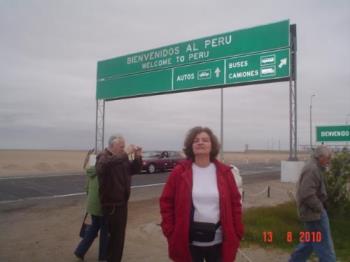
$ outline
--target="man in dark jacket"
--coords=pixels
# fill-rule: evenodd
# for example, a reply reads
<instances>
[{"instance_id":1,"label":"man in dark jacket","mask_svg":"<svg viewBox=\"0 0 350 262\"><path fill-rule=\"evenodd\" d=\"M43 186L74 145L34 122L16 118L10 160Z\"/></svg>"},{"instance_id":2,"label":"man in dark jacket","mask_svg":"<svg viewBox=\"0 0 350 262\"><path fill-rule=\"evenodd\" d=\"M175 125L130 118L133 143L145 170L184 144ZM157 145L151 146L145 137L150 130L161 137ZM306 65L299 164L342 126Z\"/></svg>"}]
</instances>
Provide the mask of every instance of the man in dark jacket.
<instances>
[{"instance_id":1,"label":"man in dark jacket","mask_svg":"<svg viewBox=\"0 0 350 262\"><path fill-rule=\"evenodd\" d=\"M306 232L314 232L314 235L320 235L320 239L315 238L307 239L300 243L292 254L289 261L306 261L313 251L314 251L321 261L334 262L336 261L335 253L329 223L328 216L325 207L326 206L327 194L323 174L331 159L331 150L323 145L316 148L313 157L307 162L302 171L297 184L297 196L296 194L299 217L305 224ZM311 233L310 236L314 236Z\"/></svg>"},{"instance_id":2,"label":"man in dark jacket","mask_svg":"<svg viewBox=\"0 0 350 262\"><path fill-rule=\"evenodd\" d=\"M141 148L133 146L130 147L129 155L125 152L125 142L122 136L118 135L110 136L108 147L101 153L97 156L96 167L99 183L99 194L101 203L102 211L106 218L109 236L108 251L107 250L108 262L114 262L121 261L123 251L127 218L127 205L130 195L131 175L139 173L142 167ZM130 162L129 156L135 158Z\"/></svg>"}]
</instances>

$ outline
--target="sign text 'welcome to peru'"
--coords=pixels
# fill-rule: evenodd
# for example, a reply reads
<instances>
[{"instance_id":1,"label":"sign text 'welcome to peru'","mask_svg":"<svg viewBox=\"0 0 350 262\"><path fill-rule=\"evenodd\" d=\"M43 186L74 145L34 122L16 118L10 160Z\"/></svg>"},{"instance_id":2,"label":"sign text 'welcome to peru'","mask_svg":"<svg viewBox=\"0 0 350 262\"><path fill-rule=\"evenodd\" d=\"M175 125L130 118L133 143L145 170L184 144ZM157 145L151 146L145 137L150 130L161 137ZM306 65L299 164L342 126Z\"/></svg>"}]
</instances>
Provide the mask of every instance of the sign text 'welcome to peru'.
<instances>
[{"instance_id":1,"label":"sign text 'welcome to peru'","mask_svg":"<svg viewBox=\"0 0 350 262\"><path fill-rule=\"evenodd\" d=\"M289 79L290 73L290 55L289 20L279 22L207 37L137 53L98 62L97 75L97 99L111 100L123 98L158 94L236 85L252 82L284 81Z\"/></svg>"}]
</instances>

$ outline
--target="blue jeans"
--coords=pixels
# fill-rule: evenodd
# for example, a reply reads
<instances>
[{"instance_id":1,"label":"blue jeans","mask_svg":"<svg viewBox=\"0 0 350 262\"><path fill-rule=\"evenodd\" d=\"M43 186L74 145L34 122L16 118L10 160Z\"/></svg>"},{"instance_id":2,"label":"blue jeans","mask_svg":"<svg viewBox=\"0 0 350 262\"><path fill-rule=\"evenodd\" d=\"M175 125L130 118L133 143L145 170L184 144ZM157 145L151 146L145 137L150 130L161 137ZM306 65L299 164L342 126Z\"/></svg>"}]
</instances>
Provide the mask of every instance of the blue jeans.
<instances>
[{"instance_id":1,"label":"blue jeans","mask_svg":"<svg viewBox=\"0 0 350 262\"><path fill-rule=\"evenodd\" d=\"M105 219L103 216L99 216L91 215L92 224L88 228L84 237L79 244L76 249L74 253L80 257L84 257L86 253L92 244L94 240L97 237L99 229L100 230L99 245L99 260L107 260L108 235L106 223Z\"/></svg>"},{"instance_id":2,"label":"blue jeans","mask_svg":"<svg viewBox=\"0 0 350 262\"><path fill-rule=\"evenodd\" d=\"M320 262L336 262L336 257L333 242L331 234L327 212L324 209L321 214L321 218L320 220L305 222L306 231L313 232L320 232L322 238L320 242L315 241L305 242L300 243L290 257L289 262L303 262L307 260L313 251L315 252Z\"/></svg>"}]
</instances>

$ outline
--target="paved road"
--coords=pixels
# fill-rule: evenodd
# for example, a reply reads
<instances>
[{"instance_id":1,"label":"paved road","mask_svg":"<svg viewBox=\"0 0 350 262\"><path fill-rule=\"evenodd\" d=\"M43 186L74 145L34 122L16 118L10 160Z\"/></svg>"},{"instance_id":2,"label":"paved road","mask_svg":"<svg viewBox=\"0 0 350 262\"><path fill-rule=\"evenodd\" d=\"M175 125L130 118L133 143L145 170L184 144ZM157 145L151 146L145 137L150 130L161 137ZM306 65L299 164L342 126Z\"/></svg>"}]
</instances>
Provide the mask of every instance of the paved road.
<instances>
[{"instance_id":1,"label":"paved road","mask_svg":"<svg viewBox=\"0 0 350 262\"><path fill-rule=\"evenodd\" d=\"M82 172L81 174L70 174L42 177L1 178L0 181L0 203L15 201L31 198L35 198L55 196L74 195L84 194L86 179ZM279 179L280 175L280 167L276 165L260 164L262 165L251 165L239 166L241 175L243 180L243 184L245 184L275 179ZM142 174L133 176L132 183L132 187L140 187L156 185L165 183L169 173L150 174Z\"/></svg>"}]
</instances>

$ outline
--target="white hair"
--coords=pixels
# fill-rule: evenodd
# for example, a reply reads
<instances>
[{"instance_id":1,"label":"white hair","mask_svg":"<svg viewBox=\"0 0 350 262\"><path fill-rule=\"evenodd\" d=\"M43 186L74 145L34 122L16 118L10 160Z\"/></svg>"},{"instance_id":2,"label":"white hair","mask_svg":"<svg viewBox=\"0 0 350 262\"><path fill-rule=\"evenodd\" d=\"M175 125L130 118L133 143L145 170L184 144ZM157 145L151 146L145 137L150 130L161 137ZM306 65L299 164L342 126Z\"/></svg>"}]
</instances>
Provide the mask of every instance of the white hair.
<instances>
[{"instance_id":1,"label":"white hair","mask_svg":"<svg viewBox=\"0 0 350 262\"><path fill-rule=\"evenodd\" d=\"M318 158L323 157L321 156L327 157L331 156L332 152L332 151L329 147L322 145L321 145L317 147L314 152L314 157L318 159Z\"/></svg>"},{"instance_id":2,"label":"white hair","mask_svg":"<svg viewBox=\"0 0 350 262\"><path fill-rule=\"evenodd\" d=\"M116 142L118 140L123 140L124 142L124 140L123 136L119 134L117 134L110 136L110 137L108 141L108 146L111 147L115 141Z\"/></svg>"}]
</instances>

